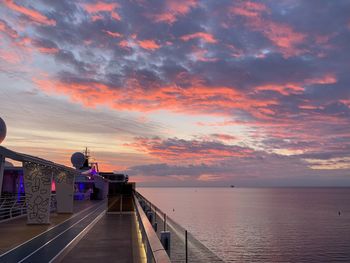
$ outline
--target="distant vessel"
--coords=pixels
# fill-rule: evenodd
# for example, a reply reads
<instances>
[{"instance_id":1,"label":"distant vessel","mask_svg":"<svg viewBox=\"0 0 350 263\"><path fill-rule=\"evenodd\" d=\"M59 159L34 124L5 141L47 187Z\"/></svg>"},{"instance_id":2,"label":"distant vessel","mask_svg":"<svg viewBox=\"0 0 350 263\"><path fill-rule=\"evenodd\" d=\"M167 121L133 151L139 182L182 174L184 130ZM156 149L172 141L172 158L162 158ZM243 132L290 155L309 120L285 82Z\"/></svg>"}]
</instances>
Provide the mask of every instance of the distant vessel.
<instances>
[{"instance_id":1,"label":"distant vessel","mask_svg":"<svg viewBox=\"0 0 350 263\"><path fill-rule=\"evenodd\" d=\"M236 187L234 185L230 185L231 189L232 188Z\"/></svg>"}]
</instances>

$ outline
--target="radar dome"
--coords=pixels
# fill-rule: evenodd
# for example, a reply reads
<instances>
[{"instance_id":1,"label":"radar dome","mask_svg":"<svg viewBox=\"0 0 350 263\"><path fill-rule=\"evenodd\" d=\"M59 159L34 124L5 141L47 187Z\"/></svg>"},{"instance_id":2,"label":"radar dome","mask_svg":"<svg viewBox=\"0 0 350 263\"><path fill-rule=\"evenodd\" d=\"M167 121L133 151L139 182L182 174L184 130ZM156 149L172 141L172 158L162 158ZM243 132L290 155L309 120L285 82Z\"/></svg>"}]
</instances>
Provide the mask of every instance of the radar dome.
<instances>
[{"instance_id":1,"label":"radar dome","mask_svg":"<svg viewBox=\"0 0 350 263\"><path fill-rule=\"evenodd\" d=\"M80 169L84 164L85 160L85 156L84 154L80 152L78 152L74 153L71 157L71 162L73 166L77 169Z\"/></svg>"},{"instance_id":2,"label":"radar dome","mask_svg":"<svg viewBox=\"0 0 350 263\"><path fill-rule=\"evenodd\" d=\"M6 125L3 119L0 116L0 144L2 143L6 136L7 130Z\"/></svg>"}]
</instances>

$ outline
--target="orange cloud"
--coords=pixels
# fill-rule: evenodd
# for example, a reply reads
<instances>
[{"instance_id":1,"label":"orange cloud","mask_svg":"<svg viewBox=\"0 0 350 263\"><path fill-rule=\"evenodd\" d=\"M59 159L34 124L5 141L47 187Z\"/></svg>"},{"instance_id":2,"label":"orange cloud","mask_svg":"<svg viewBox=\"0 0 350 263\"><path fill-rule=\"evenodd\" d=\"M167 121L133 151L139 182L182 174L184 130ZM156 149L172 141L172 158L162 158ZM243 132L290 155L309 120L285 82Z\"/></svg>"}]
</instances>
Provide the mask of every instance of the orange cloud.
<instances>
[{"instance_id":1,"label":"orange cloud","mask_svg":"<svg viewBox=\"0 0 350 263\"><path fill-rule=\"evenodd\" d=\"M0 31L4 32L5 34L14 39L19 37L18 33L8 25L5 22L1 21L0 21Z\"/></svg>"},{"instance_id":2,"label":"orange cloud","mask_svg":"<svg viewBox=\"0 0 350 263\"><path fill-rule=\"evenodd\" d=\"M256 91L274 91L286 96L293 94L298 94L303 93L305 89L304 88L303 86L307 85L320 84L333 84L337 82L337 79L335 75L331 73L328 73L322 76L304 80L304 81L300 83L296 83L276 84L268 84L256 87L255 88Z\"/></svg>"},{"instance_id":3,"label":"orange cloud","mask_svg":"<svg viewBox=\"0 0 350 263\"><path fill-rule=\"evenodd\" d=\"M142 40L138 41L138 43L141 47L145 49L152 50L159 49L161 46L157 44L154 40Z\"/></svg>"},{"instance_id":4,"label":"orange cloud","mask_svg":"<svg viewBox=\"0 0 350 263\"><path fill-rule=\"evenodd\" d=\"M154 22L162 22L166 23L171 24L175 22L179 16L183 16L190 12L190 10L198 5L197 0L167 0L166 3L166 8L164 12L157 14L153 15L149 15L156 21Z\"/></svg>"},{"instance_id":5,"label":"orange cloud","mask_svg":"<svg viewBox=\"0 0 350 263\"><path fill-rule=\"evenodd\" d=\"M231 135L225 134L212 134L211 136L217 139L224 141L229 141L236 140L236 137Z\"/></svg>"},{"instance_id":6,"label":"orange cloud","mask_svg":"<svg viewBox=\"0 0 350 263\"><path fill-rule=\"evenodd\" d=\"M274 84L270 84L256 87L255 90L258 91L275 91L283 95L298 94L304 92L304 88L298 85L291 83L289 83L284 85Z\"/></svg>"},{"instance_id":7,"label":"orange cloud","mask_svg":"<svg viewBox=\"0 0 350 263\"><path fill-rule=\"evenodd\" d=\"M295 56L306 52L298 46L304 42L306 35L302 33L296 31L289 25L276 22L264 16L264 14L269 14L270 10L264 4L247 1L234 5L230 10L233 15L243 16L246 20L246 25L252 30L260 32L267 38L277 47L278 47L285 57Z\"/></svg>"},{"instance_id":8,"label":"orange cloud","mask_svg":"<svg viewBox=\"0 0 350 263\"><path fill-rule=\"evenodd\" d=\"M188 80L191 86L184 88L174 85L162 86L157 87L158 83L155 83L153 89L147 89L139 83L137 79L129 79L125 84L124 88L109 86L98 82L86 83L64 83L57 80L41 79L36 79L35 82L40 88L46 92L66 94L74 101L82 102L86 107L94 107L97 105L108 105L113 108L120 110L131 110L143 112L163 109L167 109L176 112L185 112L191 114L203 113L213 115L231 115L233 109L245 110L254 113L260 108L265 108L278 103L275 99L254 99L232 87L223 87L219 86L213 87L207 87L197 79Z\"/></svg>"},{"instance_id":9,"label":"orange cloud","mask_svg":"<svg viewBox=\"0 0 350 263\"><path fill-rule=\"evenodd\" d=\"M102 17L100 16L96 13L102 12L106 12L110 13L111 17L115 19L116 20L121 20L121 18L119 14L114 10L120 6L116 3L112 3L96 2L98 3L84 4L82 6L86 12L93 16L92 17L93 21L97 20Z\"/></svg>"},{"instance_id":10,"label":"orange cloud","mask_svg":"<svg viewBox=\"0 0 350 263\"><path fill-rule=\"evenodd\" d=\"M197 180L207 182L221 181L226 178L224 177L226 176L212 174L201 174L197 179Z\"/></svg>"},{"instance_id":11,"label":"orange cloud","mask_svg":"<svg viewBox=\"0 0 350 263\"><path fill-rule=\"evenodd\" d=\"M234 14L247 17L256 17L260 16L263 12L267 12L269 11L265 4L260 3L245 1L240 4L241 5L235 6L230 8L230 11Z\"/></svg>"},{"instance_id":12,"label":"orange cloud","mask_svg":"<svg viewBox=\"0 0 350 263\"><path fill-rule=\"evenodd\" d=\"M211 57L209 52L208 51L208 50L201 48L194 47L192 50L193 50L190 56L192 58L196 61L210 62L217 61L218 59L214 57Z\"/></svg>"},{"instance_id":13,"label":"orange cloud","mask_svg":"<svg viewBox=\"0 0 350 263\"><path fill-rule=\"evenodd\" d=\"M0 58L8 63L13 64L17 64L21 62L22 61L22 57L16 52L12 50L6 50L0 49Z\"/></svg>"},{"instance_id":14,"label":"orange cloud","mask_svg":"<svg viewBox=\"0 0 350 263\"><path fill-rule=\"evenodd\" d=\"M56 21L47 17L39 12L35 10L27 8L23 6L18 5L12 0L5 0L5 5L12 10L22 14L28 17L29 18L33 21L38 23L52 26L56 25Z\"/></svg>"},{"instance_id":15,"label":"orange cloud","mask_svg":"<svg viewBox=\"0 0 350 263\"><path fill-rule=\"evenodd\" d=\"M306 80L306 83L309 84L333 84L337 82L337 79L335 75L330 73L329 74L325 74L324 76L316 78L314 78Z\"/></svg>"},{"instance_id":16,"label":"orange cloud","mask_svg":"<svg viewBox=\"0 0 350 263\"><path fill-rule=\"evenodd\" d=\"M227 145L220 142L214 141L185 140L174 138L164 140L158 137L151 138L137 137L133 143L125 144L125 146L132 147L137 150L158 158L162 160L173 161L178 161L194 163L210 162L235 157L247 157L254 153L253 149L232 145Z\"/></svg>"},{"instance_id":17,"label":"orange cloud","mask_svg":"<svg viewBox=\"0 0 350 263\"><path fill-rule=\"evenodd\" d=\"M208 43L212 43L212 44L217 42L217 41L213 35L205 32L196 32L198 33L189 34L181 37L181 38L183 41L187 41L198 38Z\"/></svg>"},{"instance_id":18,"label":"orange cloud","mask_svg":"<svg viewBox=\"0 0 350 263\"><path fill-rule=\"evenodd\" d=\"M38 51L45 54L54 54L59 52L59 49L55 48L39 47L38 46Z\"/></svg>"},{"instance_id":19,"label":"orange cloud","mask_svg":"<svg viewBox=\"0 0 350 263\"><path fill-rule=\"evenodd\" d=\"M118 37L118 38L123 36L121 34L117 32L113 32L106 30L104 30L105 33L110 36L114 38Z\"/></svg>"},{"instance_id":20,"label":"orange cloud","mask_svg":"<svg viewBox=\"0 0 350 263\"><path fill-rule=\"evenodd\" d=\"M90 107L94 107L98 105L105 104L107 105L113 103L113 100L119 98L118 92L111 89L107 86L103 84L99 83L75 84L65 84L61 82L47 79L34 79L33 82L42 90L48 93L54 93L59 91L70 96L71 100L75 102L82 102L85 106Z\"/></svg>"}]
</instances>

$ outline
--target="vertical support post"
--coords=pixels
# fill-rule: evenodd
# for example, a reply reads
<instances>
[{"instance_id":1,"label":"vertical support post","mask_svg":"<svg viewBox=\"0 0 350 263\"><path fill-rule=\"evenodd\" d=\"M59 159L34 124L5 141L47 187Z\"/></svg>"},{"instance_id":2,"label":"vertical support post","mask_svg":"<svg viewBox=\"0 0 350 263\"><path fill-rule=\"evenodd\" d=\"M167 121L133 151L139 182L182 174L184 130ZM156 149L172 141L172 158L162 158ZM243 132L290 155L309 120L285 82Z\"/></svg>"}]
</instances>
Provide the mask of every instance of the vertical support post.
<instances>
[{"instance_id":1,"label":"vertical support post","mask_svg":"<svg viewBox=\"0 0 350 263\"><path fill-rule=\"evenodd\" d=\"M170 258L171 248L171 235L170 231L162 231L160 235L160 239L164 249L167 253Z\"/></svg>"},{"instance_id":2,"label":"vertical support post","mask_svg":"<svg viewBox=\"0 0 350 263\"><path fill-rule=\"evenodd\" d=\"M74 174L69 172L63 171L58 171L54 176L56 188L57 211L59 213L73 213L73 205L74 183Z\"/></svg>"},{"instance_id":3,"label":"vertical support post","mask_svg":"<svg viewBox=\"0 0 350 263\"><path fill-rule=\"evenodd\" d=\"M154 222L153 227L155 232L157 233L158 229L157 214L157 208L158 207L154 206Z\"/></svg>"},{"instance_id":4,"label":"vertical support post","mask_svg":"<svg viewBox=\"0 0 350 263\"><path fill-rule=\"evenodd\" d=\"M152 251L152 250L148 242L147 242L146 246L147 252L147 262L153 262Z\"/></svg>"},{"instance_id":5,"label":"vertical support post","mask_svg":"<svg viewBox=\"0 0 350 263\"><path fill-rule=\"evenodd\" d=\"M2 155L0 155L0 196L1 198L2 188L4 175L5 161L5 157Z\"/></svg>"},{"instance_id":6,"label":"vertical support post","mask_svg":"<svg viewBox=\"0 0 350 263\"><path fill-rule=\"evenodd\" d=\"M24 176L25 196L27 208L27 224L49 224L50 210L51 193L52 173L52 169L48 167L41 166L34 163L24 162L23 164L24 172Z\"/></svg>"},{"instance_id":7,"label":"vertical support post","mask_svg":"<svg viewBox=\"0 0 350 263\"><path fill-rule=\"evenodd\" d=\"M163 222L164 220L163 231L166 231L166 215L164 212L164 218Z\"/></svg>"},{"instance_id":8,"label":"vertical support post","mask_svg":"<svg viewBox=\"0 0 350 263\"><path fill-rule=\"evenodd\" d=\"M185 262L188 263L188 234L186 229L185 232Z\"/></svg>"}]
</instances>

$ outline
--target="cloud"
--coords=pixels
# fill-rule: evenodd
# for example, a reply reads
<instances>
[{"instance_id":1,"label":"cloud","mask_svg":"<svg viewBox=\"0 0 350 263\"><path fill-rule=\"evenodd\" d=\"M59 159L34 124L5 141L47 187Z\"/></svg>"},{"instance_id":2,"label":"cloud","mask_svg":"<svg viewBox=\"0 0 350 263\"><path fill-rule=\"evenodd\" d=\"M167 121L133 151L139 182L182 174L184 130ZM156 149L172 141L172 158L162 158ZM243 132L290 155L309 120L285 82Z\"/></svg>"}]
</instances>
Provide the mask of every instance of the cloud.
<instances>
[{"instance_id":1,"label":"cloud","mask_svg":"<svg viewBox=\"0 0 350 263\"><path fill-rule=\"evenodd\" d=\"M4 32L5 34L11 38L15 39L19 37L19 36L16 30L15 30L8 25L6 21L0 19L0 31Z\"/></svg>"},{"instance_id":2,"label":"cloud","mask_svg":"<svg viewBox=\"0 0 350 263\"><path fill-rule=\"evenodd\" d=\"M163 22L171 24L175 22L179 17L184 16L188 14L192 8L196 7L198 4L196 0L166 0L163 9L165 10L161 12L160 13L151 15L152 18L157 22Z\"/></svg>"},{"instance_id":3,"label":"cloud","mask_svg":"<svg viewBox=\"0 0 350 263\"><path fill-rule=\"evenodd\" d=\"M204 32L199 32L195 33L182 36L181 39L184 41L188 41L194 39L199 39L203 40L203 41L208 43L212 43L212 44L217 42L217 41L214 36L208 33Z\"/></svg>"},{"instance_id":4,"label":"cloud","mask_svg":"<svg viewBox=\"0 0 350 263\"><path fill-rule=\"evenodd\" d=\"M145 49L152 50L159 49L161 46L156 43L156 41L152 40L141 40L139 41L138 42L138 43L141 47Z\"/></svg>"},{"instance_id":5,"label":"cloud","mask_svg":"<svg viewBox=\"0 0 350 263\"><path fill-rule=\"evenodd\" d=\"M248 1L242 2L237 2L230 10L233 15L240 16L244 17L246 19L245 24L249 29L260 32L265 36L276 46L280 48L285 57L293 56L304 53L305 51L298 47L298 46L304 42L306 35L302 33L295 31L290 25L278 22L276 22L269 18L265 16L271 13L269 8L265 4Z\"/></svg>"},{"instance_id":6,"label":"cloud","mask_svg":"<svg viewBox=\"0 0 350 263\"><path fill-rule=\"evenodd\" d=\"M118 38L123 36L121 34L117 32L112 32L107 30L103 31L110 36L114 38Z\"/></svg>"},{"instance_id":7,"label":"cloud","mask_svg":"<svg viewBox=\"0 0 350 263\"><path fill-rule=\"evenodd\" d=\"M248 156L253 153L252 149L242 147L235 145L228 145L218 141L213 141L187 140L175 138L171 138L164 140L158 137L151 138L139 137L135 138L135 142L126 145L142 152L145 152L150 155L166 161L200 163L221 160L234 157L241 157Z\"/></svg>"},{"instance_id":8,"label":"cloud","mask_svg":"<svg viewBox=\"0 0 350 263\"><path fill-rule=\"evenodd\" d=\"M92 15L92 19L94 20L103 19L103 18L99 16L99 13L104 12L110 13L111 17L117 20L121 20L121 19L120 15L116 12L116 9L120 6L116 3L109 3L101 2L97 2L95 3L91 3L83 4L82 6L86 12Z\"/></svg>"},{"instance_id":9,"label":"cloud","mask_svg":"<svg viewBox=\"0 0 350 263\"><path fill-rule=\"evenodd\" d=\"M168 130L186 139L175 139L173 134L164 139L156 129L153 135L161 141L139 134L146 141L137 148L133 141L128 141L130 151L142 148L148 157L171 163L184 160L174 147L178 147L191 159L197 159L203 154L205 162L218 162L242 151L249 156L243 149L252 149L270 154L293 157L307 167L306 172L311 167L334 167L338 161L341 168L349 153L350 98L348 66L350 57L349 4L344 0L334 1L326 5L319 5L318 1L275 1L178 1L172 0L109 2L84 1L80 2L48 0L24 4L7 0L1 8L0 33L0 71L7 76L17 76L28 81L26 85L35 85L38 93L52 98L56 96L88 111L105 107L121 114L130 113L148 118L163 118L164 123L175 125ZM178 124L178 118L186 118L186 128ZM212 170L201 175L214 178ZM307 162L303 159L316 160Z\"/></svg>"},{"instance_id":10,"label":"cloud","mask_svg":"<svg viewBox=\"0 0 350 263\"><path fill-rule=\"evenodd\" d=\"M31 20L37 23L46 25L51 26L52 26L56 25L56 21L52 19L50 19L38 11L33 9L27 8L21 5L17 5L14 1L15 0L5 0L4 2L7 7L12 10L21 14L25 16Z\"/></svg>"}]
</instances>

